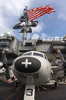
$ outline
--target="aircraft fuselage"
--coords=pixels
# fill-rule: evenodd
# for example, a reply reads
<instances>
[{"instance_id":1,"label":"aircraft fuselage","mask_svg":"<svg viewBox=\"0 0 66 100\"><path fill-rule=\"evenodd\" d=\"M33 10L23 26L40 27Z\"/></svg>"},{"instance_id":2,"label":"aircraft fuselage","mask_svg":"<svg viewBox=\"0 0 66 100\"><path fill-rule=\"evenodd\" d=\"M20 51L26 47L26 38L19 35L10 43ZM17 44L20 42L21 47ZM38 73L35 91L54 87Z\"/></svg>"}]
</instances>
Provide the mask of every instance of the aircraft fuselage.
<instances>
[{"instance_id":1,"label":"aircraft fuselage","mask_svg":"<svg viewBox=\"0 0 66 100\"><path fill-rule=\"evenodd\" d=\"M13 65L13 71L16 77L21 83L26 84L27 80L28 77L30 81L32 78L34 80L34 84L36 85L40 85L45 83L49 81L51 78L51 65L47 58L45 54L35 51L31 51L24 54L24 55L19 57L14 60Z\"/></svg>"}]
</instances>

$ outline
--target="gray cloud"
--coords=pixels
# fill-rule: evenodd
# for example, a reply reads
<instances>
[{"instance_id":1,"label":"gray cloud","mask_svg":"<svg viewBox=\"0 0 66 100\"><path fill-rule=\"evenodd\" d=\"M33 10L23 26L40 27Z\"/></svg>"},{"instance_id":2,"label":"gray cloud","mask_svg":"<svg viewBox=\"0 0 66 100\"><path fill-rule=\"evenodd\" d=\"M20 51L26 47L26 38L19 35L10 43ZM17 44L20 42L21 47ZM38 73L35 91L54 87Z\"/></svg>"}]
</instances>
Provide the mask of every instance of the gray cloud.
<instances>
[{"instance_id":1,"label":"gray cloud","mask_svg":"<svg viewBox=\"0 0 66 100\"><path fill-rule=\"evenodd\" d=\"M30 3L32 0L0 0L0 34L3 34L3 32L7 32L7 30L11 32L13 31L12 28L15 23L16 25L15 21L16 22L17 19L18 21L18 18L22 15L24 7L27 6L31 7L29 6L31 6Z\"/></svg>"}]
</instances>

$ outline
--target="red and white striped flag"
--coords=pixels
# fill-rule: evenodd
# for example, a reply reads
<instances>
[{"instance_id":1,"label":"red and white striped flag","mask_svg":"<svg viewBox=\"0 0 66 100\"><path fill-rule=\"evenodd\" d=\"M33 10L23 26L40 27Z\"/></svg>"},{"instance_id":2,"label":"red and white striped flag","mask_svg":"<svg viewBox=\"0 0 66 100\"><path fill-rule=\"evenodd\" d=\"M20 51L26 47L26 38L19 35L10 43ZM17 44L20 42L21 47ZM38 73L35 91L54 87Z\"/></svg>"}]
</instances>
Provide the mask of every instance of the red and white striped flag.
<instances>
[{"instance_id":1,"label":"red and white striped flag","mask_svg":"<svg viewBox=\"0 0 66 100\"><path fill-rule=\"evenodd\" d=\"M44 15L45 14L50 14L51 12L55 12L54 8L52 6L48 5L47 6L43 6L41 7L35 8L28 10L27 11L28 16L30 21L34 20L35 19Z\"/></svg>"}]
</instances>

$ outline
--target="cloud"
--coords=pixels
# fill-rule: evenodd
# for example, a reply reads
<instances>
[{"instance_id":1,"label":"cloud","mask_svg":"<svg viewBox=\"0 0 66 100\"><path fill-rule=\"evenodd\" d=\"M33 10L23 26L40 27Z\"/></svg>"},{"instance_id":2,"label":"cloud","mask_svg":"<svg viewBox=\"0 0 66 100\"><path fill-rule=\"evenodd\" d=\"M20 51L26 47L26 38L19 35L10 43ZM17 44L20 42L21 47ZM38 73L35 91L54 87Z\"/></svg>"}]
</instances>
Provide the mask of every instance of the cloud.
<instances>
[{"instance_id":1,"label":"cloud","mask_svg":"<svg viewBox=\"0 0 66 100\"><path fill-rule=\"evenodd\" d=\"M38 34L34 34L33 36L32 34L32 39L39 39L39 35Z\"/></svg>"},{"instance_id":2,"label":"cloud","mask_svg":"<svg viewBox=\"0 0 66 100\"><path fill-rule=\"evenodd\" d=\"M32 30L33 33L36 32L40 33L43 29L45 26L43 23L40 23L36 26L38 27L33 27Z\"/></svg>"},{"instance_id":3,"label":"cloud","mask_svg":"<svg viewBox=\"0 0 66 100\"><path fill-rule=\"evenodd\" d=\"M63 37L58 37L57 35L54 39L54 40L58 40L62 41L63 39Z\"/></svg>"},{"instance_id":4,"label":"cloud","mask_svg":"<svg viewBox=\"0 0 66 100\"><path fill-rule=\"evenodd\" d=\"M59 7L58 14L58 18L62 18L62 19L66 20L66 0L62 1L59 3L58 9Z\"/></svg>"},{"instance_id":5,"label":"cloud","mask_svg":"<svg viewBox=\"0 0 66 100\"><path fill-rule=\"evenodd\" d=\"M58 40L59 40L59 37L57 36L53 39Z\"/></svg>"},{"instance_id":6,"label":"cloud","mask_svg":"<svg viewBox=\"0 0 66 100\"><path fill-rule=\"evenodd\" d=\"M30 39L31 35L31 33L28 33L26 34L27 36L26 35L27 39Z\"/></svg>"},{"instance_id":7,"label":"cloud","mask_svg":"<svg viewBox=\"0 0 66 100\"><path fill-rule=\"evenodd\" d=\"M47 38L45 37L49 36L44 33L42 33L41 36L41 38Z\"/></svg>"},{"instance_id":8,"label":"cloud","mask_svg":"<svg viewBox=\"0 0 66 100\"><path fill-rule=\"evenodd\" d=\"M6 33L10 32L13 36L13 30L12 30L5 26L0 25L0 35Z\"/></svg>"},{"instance_id":9,"label":"cloud","mask_svg":"<svg viewBox=\"0 0 66 100\"><path fill-rule=\"evenodd\" d=\"M10 0L12 1L8 0L0 0L0 8L2 13L6 12L4 13L8 16L15 16L13 15L17 16L21 16L19 15L21 14L23 9L24 9L24 7L29 5L29 8L31 6L30 3L32 0Z\"/></svg>"},{"instance_id":10,"label":"cloud","mask_svg":"<svg viewBox=\"0 0 66 100\"><path fill-rule=\"evenodd\" d=\"M63 39L63 37L57 37L59 36L54 37L50 37L44 33L41 34L41 37L38 37L40 36L36 33L37 34L32 35L32 39L39 39L40 38L44 41L62 41Z\"/></svg>"},{"instance_id":11,"label":"cloud","mask_svg":"<svg viewBox=\"0 0 66 100\"><path fill-rule=\"evenodd\" d=\"M32 39L39 39L39 36L36 32L33 36L32 34ZM44 33L42 33L40 38L42 39L48 37L46 36L49 36Z\"/></svg>"},{"instance_id":12,"label":"cloud","mask_svg":"<svg viewBox=\"0 0 66 100\"><path fill-rule=\"evenodd\" d=\"M62 18L62 19L66 20L66 14L62 13L60 14L59 14L58 18Z\"/></svg>"},{"instance_id":13,"label":"cloud","mask_svg":"<svg viewBox=\"0 0 66 100\"><path fill-rule=\"evenodd\" d=\"M8 32L13 33L12 26L15 26L13 25L17 24L17 22L18 18L22 15L23 11L23 8L24 10L25 6L29 6L30 8L31 4L31 1L33 0L0 0L0 33L3 34L4 32Z\"/></svg>"}]
</instances>

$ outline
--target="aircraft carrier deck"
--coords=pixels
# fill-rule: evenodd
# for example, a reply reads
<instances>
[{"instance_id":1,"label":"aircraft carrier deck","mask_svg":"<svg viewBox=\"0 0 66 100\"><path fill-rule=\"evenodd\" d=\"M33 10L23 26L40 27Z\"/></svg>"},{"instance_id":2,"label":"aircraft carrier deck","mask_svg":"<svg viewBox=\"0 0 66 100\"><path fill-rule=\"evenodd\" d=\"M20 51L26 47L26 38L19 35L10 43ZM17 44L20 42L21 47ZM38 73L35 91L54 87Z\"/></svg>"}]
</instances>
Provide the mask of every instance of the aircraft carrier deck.
<instances>
[{"instance_id":1,"label":"aircraft carrier deck","mask_svg":"<svg viewBox=\"0 0 66 100\"><path fill-rule=\"evenodd\" d=\"M36 93L34 94L36 94L35 99L36 100L66 100L66 84L58 84L60 85L56 88L58 89L56 89L51 86L42 86L48 89L46 90L41 87L39 88L39 92L37 88L35 90ZM0 100L23 100L24 90L24 86L20 86L19 88L15 88L14 84L12 82L11 84L5 83L4 82L0 81Z\"/></svg>"}]
</instances>

